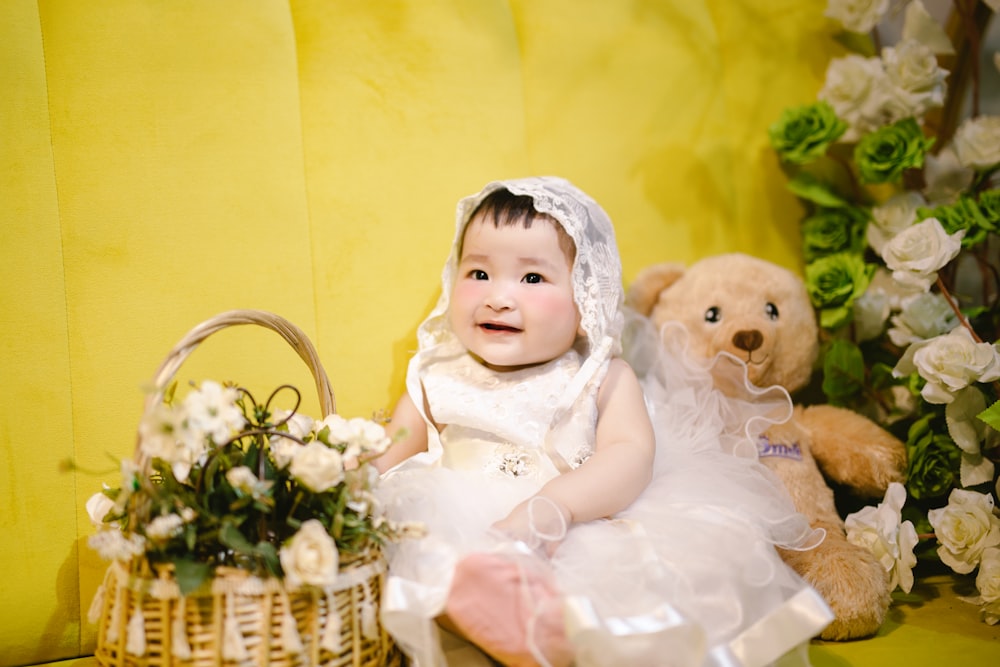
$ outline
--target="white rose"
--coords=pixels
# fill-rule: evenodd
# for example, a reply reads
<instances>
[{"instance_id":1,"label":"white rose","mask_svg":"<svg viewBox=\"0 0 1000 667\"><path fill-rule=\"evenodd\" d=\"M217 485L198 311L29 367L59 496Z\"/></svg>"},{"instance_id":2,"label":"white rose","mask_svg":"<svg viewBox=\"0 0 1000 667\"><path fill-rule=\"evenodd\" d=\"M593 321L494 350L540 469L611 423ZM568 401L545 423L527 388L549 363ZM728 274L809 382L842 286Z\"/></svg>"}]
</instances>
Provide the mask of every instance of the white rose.
<instances>
[{"instance_id":1,"label":"white rose","mask_svg":"<svg viewBox=\"0 0 1000 667\"><path fill-rule=\"evenodd\" d=\"M914 525L909 521L901 522L901 510L906 498L906 491L900 483L892 483L887 490L883 502L876 507L868 506L858 512L848 515L845 521L848 541L856 545L868 548L890 575L889 591L894 590L898 586L905 592L909 592L913 584L912 569L916 563L916 558L912 552L918 541Z\"/></svg>"},{"instance_id":2,"label":"white rose","mask_svg":"<svg viewBox=\"0 0 1000 667\"><path fill-rule=\"evenodd\" d=\"M910 344L930 339L951 331L958 325L958 319L945 297L939 293L924 292L903 301L901 313L891 318L892 327L888 332L889 339L900 348L904 348Z\"/></svg>"},{"instance_id":3,"label":"white rose","mask_svg":"<svg viewBox=\"0 0 1000 667\"><path fill-rule=\"evenodd\" d=\"M162 515L155 518L148 523L145 530L146 537L152 540L160 542L166 541L180 533L183 525L183 520L179 515L171 513L171 514Z\"/></svg>"},{"instance_id":4,"label":"white rose","mask_svg":"<svg viewBox=\"0 0 1000 667\"><path fill-rule=\"evenodd\" d=\"M927 402L935 404L946 404L954 401L954 394L974 382L989 382L1000 378L1000 355L993 344L975 342L966 328L959 326L952 330L949 334L911 345L903 354L893 371L897 377L916 371L927 382L920 393Z\"/></svg>"},{"instance_id":5,"label":"white rose","mask_svg":"<svg viewBox=\"0 0 1000 667\"><path fill-rule=\"evenodd\" d=\"M980 116L976 118L970 118L963 122L956 131L953 140L953 144L959 161L963 166L978 169L987 169L1000 163L1000 116Z\"/></svg>"},{"instance_id":6,"label":"white rose","mask_svg":"<svg viewBox=\"0 0 1000 667\"><path fill-rule=\"evenodd\" d=\"M924 193L928 201L937 204L947 204L954 203L962 193L966 191L972 184L975 174L975 170L962 166L959 162L953 144L949 143L936 155L929 153L925 156L924 176L926 183Z\"/></svg>"},{"instance_id":7,"label":"white rose","mask_svg":"<svg viewBox=\"0 0 1000 667\"><path fill-rule=\"evenodd\" d=\"M902 285L894 279L891 272L882 267L877 267L869 284L869 290L877 290L885 293L889 300L890 311L899 311L907 300L925 291L909 285Z\"/></svg>"},{"instance_id":8,"label":"white rose","mask_svg":"<svg viewBox=\"0 0 1000 667\"><path fill-rule=\"evenodd\" d=\"M344 477L343 459L340 453L315 439L300 449L291 461L289 468L292 475L307 488L316 493L322 493L332 488L341 482Z\"/></svg>"},{"instance_id":9,"label":"white rose","mask_svg":"<svg viewBox=\"0 0 1000 667\"><path fill-rule=\"evenodd\" d=\"M828 66L824 84L818 95L818 99L829 103L838 117L848 123L849 129L842 137L843 141L855 141L865 134L879 127L887 121L882 112L884 90L887 86L884 70L880 59L876 57L866 58L853 53L844 57L833 59Z\"/></svg>"},{"instance_id":10,"label":"white rose","mask_svg":"<svg viewBox=\"0 0 1000 667\"><path fill-rule=\"evenodd\" d=\"M280 549L279 556L287 584L292 588L307 585L321 587L333 585L337 577L339 565L339 555L334 541L320 522L314 518L305 522L287 544Z\"/></svg>"},{"instance_id":11,"label":"white rose","mask_svg":"<svg viewBox=\"0 0 1000 667\"><path fill-rule=\"evenodd\" d=\"M859 343L876 338L881 335L890 312L890 298L883 290L869 288L863 295L854 301L853 308L853 319L856 339Z\"/></svg>"},{"instance_id":12,"label":"white rose","mask_svg":"<svg viewBox=\"0 0 1000 667\"><path fill-rule=\"evenodd\" d=\"M1000 620L1000 548L991 548L984 551L976 581L982 603L982 611L985 622L991 625L996 625Z\"/></svg>"},{"instance_id":13,"label":"white rose","mask_svg":"<svg viewBox=\"0 0 1000 667\"><path fill-rule=\"evenodd\" d=\"M881 205L875 206L872 210L872 223L867 226L867 239L871 247L877 252L881 254L883 246L899 233L915 224L917 220L917 208L926 206L926 202L919 192L907 191L891 198Z\"/></svg>"},{"instance_id":14,"label":"white rose","mask_svg":"<svg viewBox=\"0 0 1000 667\"><path fill-rule=\"evenodd\" d=\"M908 117L920 117L931 107L939 107L943 105L946 89L945 81L948 72L938 66L936 57L931 49L917 41L904 39L894 47L883 48L882 59L887 79L892 87L890 94L895 102L892 121Z\"/></svg>"},{"instance_id":15,"label":"white rose","mask_svg":"<svg viewBox=\"0 0 1000 667\"><path fill-rule=\"evenodd\" d=\"M232 487L248 494L252 493L259 480L252 470L245 466L237 466L227 471L225 475L227 480Z\"/></svg>"},{"instance_id":16,"label":"white rose","mask_svg":"<svg viewBox=\"0 0 1000 667\"><path fill-rule=\"evenodd\" d=\"M113 560L128 561L133 557L143 554L145 547L145 540L141 535L131 534L128 538L118 529L106 529L98 532L88 538L88 545L100 555L104 560Z\"/></svg>"},{"instance_id":17,"label":"white rose","mask_svg":"<svg viewBox=\"0 0 1000 667\"><path fill-rule=\"evenodd\" d=\"M204 436L210 437L215 444L223 444L239 429L246 423L243 415L236 403L239 397L239 391L234 387L224 387L215 381L205 380L198 389L188 394L183 401L183 406L186 413L188 427L197 434L199 440Z\"/></svg>"},{"instance_id":18,"label":"white rose","mask_svg":"<svg viewBox=\"0 0 1000 667\"><path fill-rule=\"evenodd\" d=\"M977 417L986 407L985 398L980 390L970 386L957 392L953 401L946 406L945 414L948 431L956 445L961 449L960 480L962 487L969 487L993 481L995 468L992 461L983 456L981 444L986 437L988 426Z\"/></svg>"},{"instance_id":19,"label":"white rose","mask_svg":"<svg viewBox=\"0 0 1000 667\"><path fill-rule=\"evenodd\" d=\"M308 435L312 432L315 422L310 416L292 412L287 410L279 410L274 413L273 422L281 424L280 430L286 431L292 436L304 441Z\"/></svg>"},{"instance_id":20,"label":"white rose","mask_svg":"<svg viewBox=\"0 0 1000 667\"><path fill-rule=\"evenodd\" d=\"M107 515L115 506L115 502L103 493L99 492L92 495L85 504L85 507L91 522L96 527L102 527L104 523L104 519Z\"/></svg>"},{"instance_id":21,"label":"white rose","mask_svg":"<svg viewBox=\"0 0 1000 667\"><path fill-rule=\"evenodd\" d=\"M391 442L382 426L372 421L360 418L345 419L338 415L334 414L327 417L315 426L317 433L322 432L323 428L330 428L326 440L331 444L347 444L346 458L354 458L363 453L370 453L379 454L385 451Z\"/></svg>"},{"instance_id":22,"label":"white rose","mask_svg":"<svg viewBox=\"0 0 1000 667\"><path fill-rule=\"evenodd\" d=\"M893 272L893 278L902 284L918 287L926 291L937 278L937 271L956 257L961 249L961 240L964 235L964 230L948 235L937 218L929 218L900 232L883 247L881 254L886 264Z\"/></svg>"},{"instance_id":23,"label":"white rose","mask_svg":"<svg viewBox=\"0 0 1000 667\"><path fill-rule=\"evenodd\" d=\"M928 512L928 519L934 529L939 544L938 554L943 562L960 574L967 574L973 571L980 562L985 550L994 547L1000 546L1000 519L993 515L993 500L990 495L955 488L951 493L946 507L939 509L933 509Z\"/></svg>"},{"instance_id":24,"label":"white rose","mask_svg":"<svg viewBox=\"0 0 1000 667\"><path fill-rule=\"evenodd\" d=\"M955 53L953 44L945 31L941 26L929 13L920 0L911 0L906 8L902 33L903 39L911 39L919 41L932 49L935 53L951 55Z\"/></svg>"},{"instance_id":25,"label":"white rose","mask_svg":"<svg viewBox=\"0 0 1000 667\"><path fill-rule=\"evenodd\" d=\"M288 467L296 455L300 452L303 447L297 442L288 438L278 437L272 437L270 444L270 450L276 465L280 470Z\"/></svg>"},{"instance_id":26,"label":"white rose","mask_svg":"<svg viewBox=\"0 0 1000 667\"><path fill-rule=\"evenodd\" d=\"M841 22L847 30L858 33L868 33L879 23L889 6L889 0L830 0L825 15Z\"/></svg>"}]
</instances>

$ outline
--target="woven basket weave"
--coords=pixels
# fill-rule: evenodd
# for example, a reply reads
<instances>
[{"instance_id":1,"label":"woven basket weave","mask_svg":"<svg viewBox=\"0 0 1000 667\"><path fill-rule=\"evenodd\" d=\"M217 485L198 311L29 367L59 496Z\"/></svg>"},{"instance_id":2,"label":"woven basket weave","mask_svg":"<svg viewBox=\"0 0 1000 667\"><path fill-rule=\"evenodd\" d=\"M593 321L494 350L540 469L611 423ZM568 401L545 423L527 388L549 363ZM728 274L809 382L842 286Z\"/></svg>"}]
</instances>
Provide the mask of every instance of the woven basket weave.
<instances>
[{"instance_id":1,"label":"woven basket weave","mask_svg":"<svg viewBox=\"0 0 1000 667\"><path fill-rule=\"evenodd\" d=\"M144 559L134 559L131 564L111 563L91 608L91 618L99 625L95 660L106 667L203 667L227 665L270 666L372 667L401 664L400 655L378 620L379 604L386 567L380 551L374 549L353 560L342 557L336 584L328 590L309 589L286 590L279 579L257 577L235 568L218 568L210 584L183 597L168 567L153 571ZM234 325L255 324L278 332L296 351L312 372L324 416L336 412L333 391L312 344L299 328L277 315L257 310L233 310L218 315L196 326L171 350L153 378L157 390L147 399L146 411L163 399L161 394L183 362L204 339L216 332ZM136 443L135 463L148 473L151 462Z\"/></svg>"}]
</instances>

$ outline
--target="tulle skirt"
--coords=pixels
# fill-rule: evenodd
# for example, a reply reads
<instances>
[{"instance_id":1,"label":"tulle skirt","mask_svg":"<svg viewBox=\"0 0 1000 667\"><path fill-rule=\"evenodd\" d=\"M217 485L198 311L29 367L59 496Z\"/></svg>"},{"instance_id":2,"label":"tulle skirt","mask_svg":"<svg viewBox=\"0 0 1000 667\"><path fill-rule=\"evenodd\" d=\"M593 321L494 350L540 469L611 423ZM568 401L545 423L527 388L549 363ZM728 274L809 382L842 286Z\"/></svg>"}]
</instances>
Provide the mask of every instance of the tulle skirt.
<instances>
[{"instance_id":1,"label":"tulle skirt","mask_svg":"<svg viewBox=\"0 0 1000 667\"><path fill-rule=\"evenodd\" d=\"M760 391L748 385L742 365L721 358L700 366L685 355L683 331L669 330L649 343L649 331L632 331L630 361L640 375L658 439L653 481L632 505L613 518L572 525L550 557L507 542L489 528L542 486L538 481L432 467L403 470L384 478L378 494L393 520L420 521L426 525L426 538L402 541L389 547L390 575L383 600L383 620L409 657L421 667L446 664L434 618L443 612L456 563L467 553L507 550L538 559L555 579L565 599L566 632L576 652L575 665L763 666L779 660L809 664L804 645L833 618L821 597L780 560L775 547L807 549L822 539L795 510L780 484L756 458L756 436L770 425L790 417L791 403L783 390ZM721 384L728 386L725 395L716 389Z\"/></svg>"}]
</instances>

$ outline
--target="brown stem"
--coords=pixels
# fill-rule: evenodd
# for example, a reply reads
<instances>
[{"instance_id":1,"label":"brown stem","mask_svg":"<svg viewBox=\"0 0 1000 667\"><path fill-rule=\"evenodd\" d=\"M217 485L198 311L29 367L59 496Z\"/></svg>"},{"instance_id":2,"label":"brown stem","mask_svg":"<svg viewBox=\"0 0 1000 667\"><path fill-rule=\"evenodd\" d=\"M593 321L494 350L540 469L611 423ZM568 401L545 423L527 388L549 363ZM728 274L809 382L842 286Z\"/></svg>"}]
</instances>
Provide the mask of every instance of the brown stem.
<instances>
[{"instance_id":1,"label":"brown stem","mask_svg":"<svg viewBox=\"0 0 1000 667\"><path fill-rule=\"evenodd\" d=\"M975 331L966 317L961 311L958 304L945 285L943 280L938 276L936 283L940 291L955 314L960 324L968 330L975 342L980 343L984 342Z\"/></svg>"}]
</instances>

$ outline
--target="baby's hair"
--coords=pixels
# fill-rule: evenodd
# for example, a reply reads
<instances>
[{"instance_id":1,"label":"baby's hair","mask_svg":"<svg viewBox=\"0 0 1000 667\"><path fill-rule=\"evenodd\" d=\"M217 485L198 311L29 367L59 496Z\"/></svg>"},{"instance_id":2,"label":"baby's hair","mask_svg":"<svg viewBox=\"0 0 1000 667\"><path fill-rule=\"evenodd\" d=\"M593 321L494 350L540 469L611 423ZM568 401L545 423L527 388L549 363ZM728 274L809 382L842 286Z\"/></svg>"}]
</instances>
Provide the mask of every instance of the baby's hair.
<instances>
[{"instance_id":1,"label":"baby's hair","mask_svg":"<svg viewBox=\"0 0 1000 667\"><path fill-rule=\"evenodd\" d=\"M550 215L538 212L535 208L532 197L525 195L516 195L505 189L500 189L492 192L483 199L470 216L469 221L478 218L485 222L490 221L496 227L521 225L528 230L536 219L544 220L555 227L561 248L570 263L574 262L576 251L575 243L560 223ZM461 255L461 246L458 251Z\"/></svg>"}]
</instances>

